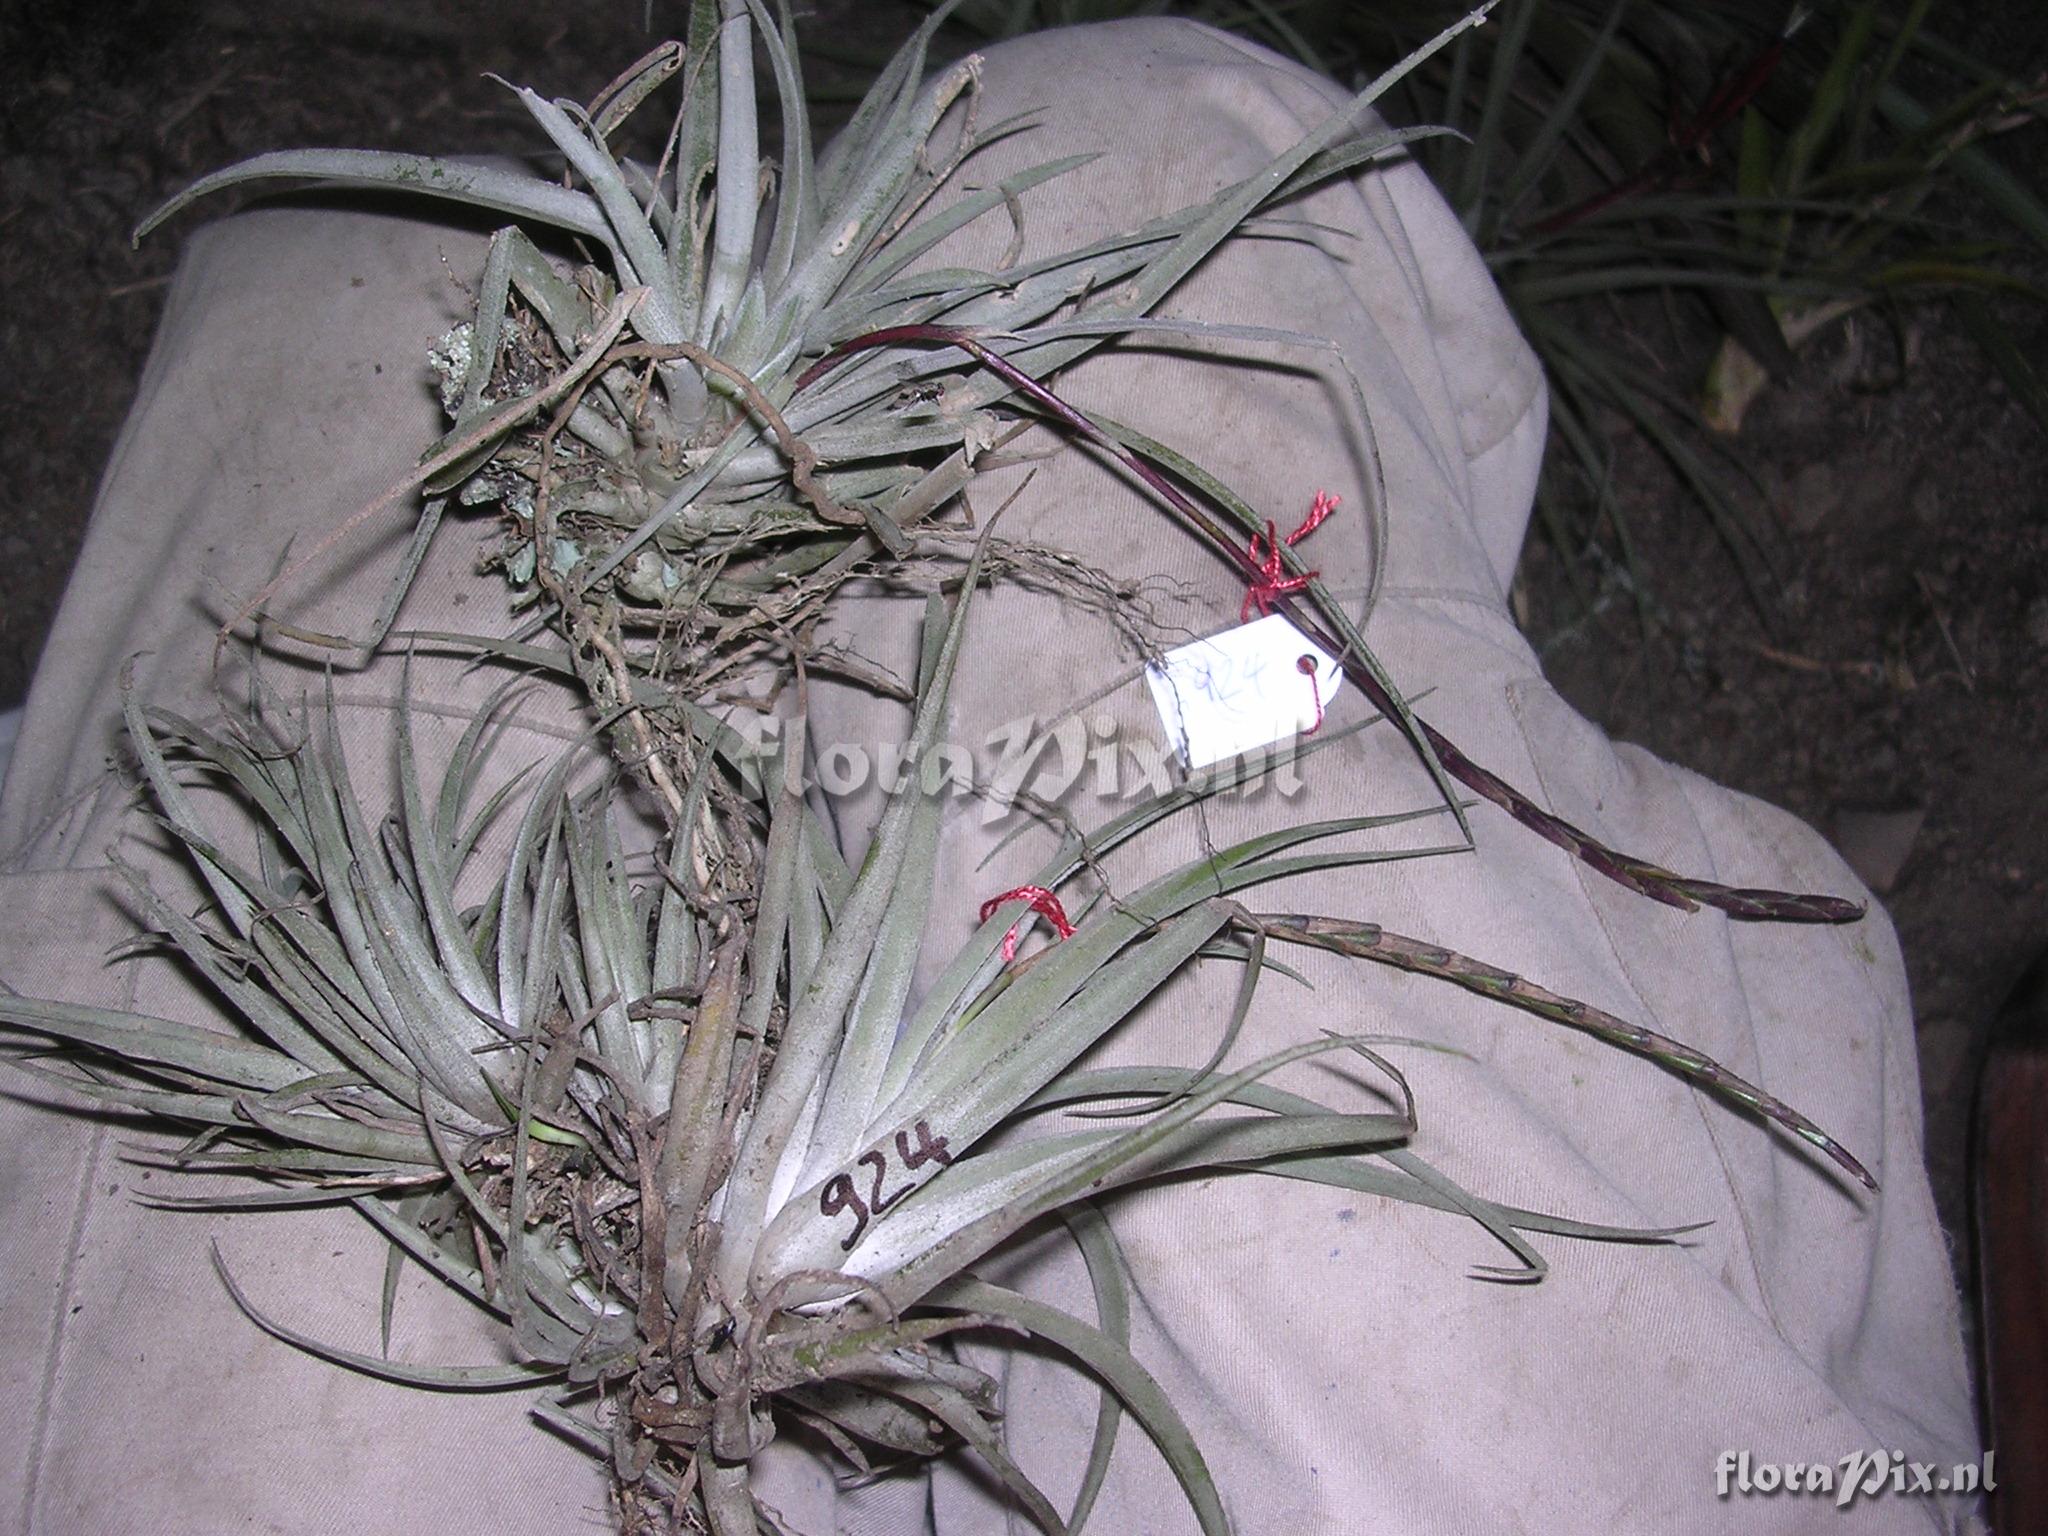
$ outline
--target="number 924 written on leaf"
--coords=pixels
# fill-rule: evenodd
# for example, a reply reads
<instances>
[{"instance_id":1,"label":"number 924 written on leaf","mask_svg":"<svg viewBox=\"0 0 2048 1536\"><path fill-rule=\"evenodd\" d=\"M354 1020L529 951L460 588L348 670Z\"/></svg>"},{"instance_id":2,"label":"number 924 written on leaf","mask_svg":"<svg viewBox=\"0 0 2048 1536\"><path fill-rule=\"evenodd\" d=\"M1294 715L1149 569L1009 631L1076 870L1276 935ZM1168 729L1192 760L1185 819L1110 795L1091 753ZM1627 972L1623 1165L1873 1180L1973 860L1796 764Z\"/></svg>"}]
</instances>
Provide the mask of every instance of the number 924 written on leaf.
<instances>
[{"instance_id":1,"label":"number 924 written on leaf","mask_svg":"<svg viewBox=\"0 0 2048 1536\"><path fill-rule=\"evenodd\" d=\"M887 1142L867 1152L856 1161L856 1169L872 1169L865 1199L859 1191L854 1173L842 1172L827 1182L820 1193L820 1212L828 1217L851 1211L855 1225L840 1243L842 1250L850 1252L860 1239L872 1218L878 1216L920 1186L915 1177L891 1190L884 1190L891 1173ZM953 1162L945 1136L934 1136L927 1121L919 1119L909 1131L898 1130L894 1137L895 1158L906 1175L932 1162L947 1166Z\"/></svg>"}]
</instances>

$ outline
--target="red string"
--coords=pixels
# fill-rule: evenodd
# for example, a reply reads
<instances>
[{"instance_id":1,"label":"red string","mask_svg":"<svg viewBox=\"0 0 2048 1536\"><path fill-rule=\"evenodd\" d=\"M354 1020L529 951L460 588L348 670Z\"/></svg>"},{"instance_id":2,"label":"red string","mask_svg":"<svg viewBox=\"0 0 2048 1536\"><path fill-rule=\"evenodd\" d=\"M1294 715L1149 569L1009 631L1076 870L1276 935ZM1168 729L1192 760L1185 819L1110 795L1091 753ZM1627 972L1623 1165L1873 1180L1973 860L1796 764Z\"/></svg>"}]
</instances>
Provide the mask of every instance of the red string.
<instances>
[{"instance_id":1,"label":"red string","mask_svg":"<svg viewBox=\"0 0 2048 1536\"><path fill-rule=\"evenodd\" d=\"M1303 575L1290 575L1284 567L1276 524L1269 521L1263 534L1253 534L1248 545L1248 556L1258 575L1250 584L1240 611L1240 622L1248 621L1255 607L1262 616L1272 613L1274 600L1303 591L1320 572L1311 571ZM1341 497L1318 490L1306 517L1283 541L1288 548L1296 545L1315 531L1341 503Z\"/></svg>"},{"instance_id":2,"label":"red string","mask_svg":"<svg viewBox=\"0 0 2048 1536\"><path fill-rule=\"evenodd\" d=\"M1048 918L1060 939L1069 938L1076 930L1068 919L1058 898L1052 891L1040 886L1025 885L1003 893L986 901L980 909L980 920L985 923L1005 904L1015 901L1025 902L1030 910ZM1014 960L1017 952L1020 932L1025 918L1021 915L1005 935L1002 946L1002 958L1006 965Z\"/></svg>"},{"instance_id":3,"label":"red string","mask_svg":"<svg viewBox=\"0 0 2048 1536\"><path fill-rule=\"evenodd\" d=\"M1316 658L1312 655L1305 654L1297 659L1297 670L1308 678L1315 709L1315 721L1303 734L1311 735L1320 729L1324 719L1324 710L1320 699L1319 678Z\"/></svg>"}]
</instances>

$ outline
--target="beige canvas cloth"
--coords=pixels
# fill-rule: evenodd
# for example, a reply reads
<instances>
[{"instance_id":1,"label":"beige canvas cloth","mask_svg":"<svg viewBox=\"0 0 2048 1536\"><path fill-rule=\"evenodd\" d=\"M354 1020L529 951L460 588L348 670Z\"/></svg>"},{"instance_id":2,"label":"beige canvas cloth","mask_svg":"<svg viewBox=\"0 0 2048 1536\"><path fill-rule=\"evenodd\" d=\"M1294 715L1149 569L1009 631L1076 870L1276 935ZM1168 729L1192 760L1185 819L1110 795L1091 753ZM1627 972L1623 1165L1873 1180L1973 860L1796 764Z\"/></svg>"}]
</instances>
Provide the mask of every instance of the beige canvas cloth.
<instances>
[{"instance_id":1,"label":"beige canvas cloth","mask_svg":"<svg viewBox=\"0 0 2048 1536\"><path fill-rule=\"evenodd\" d=\"M1710 1225L1671 1246L1537 1239L1553 1267L1541 1284L1504 1287L1471 1274L1507 1256L1466 1220L1295 1182L1222 1177L1144 1190L1110 1208L1138 1289L1134 1350L1182 1403L1241 1532L1944 1530L1968 1513L1957 1499L1715 1496L1721 1455L1807 1465L1880 1450L1947 1467L1977 1454L1953 1283L1922 1167L1914 1042L1903 971L1883 914L1834 930L1747 925L1633 898L1481 806L1474 852L1304 878L1248 899L1255 908L1355 916L1469 952L1694 1044L1808 1111L1878 1173L1882 1197L1859 1196L1824 1164L1645 1063L1430 981L1297 953L1312 991L1275 979L1259 995L1237 1060L1334 1028L1426 1037L1463 1053L1397 1052L1419 1102L1418 1152L1482 1195L1599 1222ZM1543 803L1615 845L1684 872L1739 884L1863 894L1825 843L1790 817L1604 737L1549 690L1505 608L1545 432L1542 377L1452 214L1410 165L1333 186L1287 210L1304 224L1236 243L1200 269L1166 311L1326 337L1361 377L1384 466L1390 547L1366 536L1372 481L1314 349L1259 344L1269 366L1247 374L1155 344L1093 359L1061 382L1070 397L1186 450L1288 527L1323 489L1346 503L1301 551L1355 601L1379 558L1386 584L1367 637L1431 722ZM33 694L0 807L0 978L16 989L206 1020L212 1004L166 963L105 960L133 925L109 853L172 879L109 769L123 667L142 697L204 718L217 708L206 674L217 618L403 473L440 426L421 368L426 346L464 313L481 237L384 212L269 208L194 233ZM603 1478L577 1452L524 1422L520 1397L434 1397L339 1372L264 1337L233 1308L210 1269L209 1240L255 1302L324 1337L375 1350L380 1246L347 1212L192 1217L138 1203L175 1177L122 1159L142 1128L39 1106L33 1087L2 1101L0 1520L29 1533L601 1529ZM1038 123L970 164L972 181L1081 148L1108 152L1028 200L1027 255L1175 209L1248 172L1343 98L1337 87L1219 33L1163 21L1047 34L990 55L984 121L1039 107ZM987 598L964 655L953 734L970 745L1083 700L1095 746L1165 746L1130 644L1090 605L1007 587ZM1165 628L1200 635L1234 623L1244 586L1103 462L1073 450L1040 460L1001 528L1148 587ZM1109 866L1112 886L1284 820L1423 807L1433 792L1413 753L1383 724L1313 757L1293 799L1228 799ZM844 1496L804 1447L778 1443L772 1486L794 1531L988 1533L1025 1527L967 1463ZM1070 1498L1093 1422L1093 1390L1054 1358L982 1356L1002 1377L1014 1455L1059 1501ZM932 912L935 948L966 937L980 901L1025 877L1051 844L1032 830L981 862L1014 825L963 799L948 822ZM308 629L360 632L406 530L397 513L317 561L285 610ZM1210 962L1156 996L1106 1057L1195 1064L1209 1053L1237 978ZM448 529L401 622L466 630L504 623L500 588L472 570L479 529ZM1127 1423L1094 1529L1151 1534L1195 1528L1162 1460ZM399 1301L394 1353L451 1362L496 1358L489 1328L412 1271ZM402 676L395 660L335 680L344 739L374 798ZM423 657L410 692L443 743L494 680ZM1047 1237L990 1270L1088 1314L1078 1261ZM915 602L877 592L843 626L850 645L902 669ZM877 744L893 730L889 710L820 689L817 740ZM532 696L504 752L510 762L556 748L577 729L565 700ZM928 260L995 262L1011 232L970 229ZM1082 777L1064 803L1086 821L1137 789ZM1310 1064L1291 1083L1358 1109L1360 1082ZM855 847L874 804L854 794L833 806ZM974 491L984 516L1026 478L1019 466ZM1386 837L1447 841L1442 817ZM1363 717L1356 694L1338 695L1331 725Z\"/></svg>"}]
</instances>

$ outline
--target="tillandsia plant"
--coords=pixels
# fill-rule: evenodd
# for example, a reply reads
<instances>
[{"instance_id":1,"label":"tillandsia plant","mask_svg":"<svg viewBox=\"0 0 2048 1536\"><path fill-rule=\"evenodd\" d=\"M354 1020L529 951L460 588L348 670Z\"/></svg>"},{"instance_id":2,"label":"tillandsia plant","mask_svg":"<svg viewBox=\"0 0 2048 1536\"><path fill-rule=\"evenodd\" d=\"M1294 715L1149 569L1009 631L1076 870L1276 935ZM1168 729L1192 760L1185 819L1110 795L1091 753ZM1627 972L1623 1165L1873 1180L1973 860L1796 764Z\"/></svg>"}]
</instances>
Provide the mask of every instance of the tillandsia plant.
<instances>
[{"instance_id":1,"label":"tillandsia plant","mask_svg":"<svg viewBox=\"0 0 2048 1536\"><path fill-rule=\"evenodd\" d=\"M165 1207L206 1210L351 1204L392 1242L383 1311L387 1345L398 1269L412 1259L504 1321L517 1363L421 1364L343 1349L253 1309L224 1265L220 1275L249 1316L278 1338L352 1369L429 1389L537 1388L532 1411L612 1467L623 1532L780 1530L756 1511L749 1464L781 1427L803 1424L841 1451L852 1474L969 1446L1045 1531L1079 1530L1100 1487L1125 1412L1159 1445L1207 1533L1229 1530L1217 1489L1176 1407L1130 1351L1128 1280L1098 1195L1171 1174L1282 1174L1470 1217L1514 1255L1493 1277L1533 1281L1545 1270L1526 1233L1643 1243L1683 1231L1619 1229L1505 1205L1461 1188L1408 1147L1417 1113L1386 1036L1321 1033L1233 1071L1220 1068L1265 977L1270 943L1303 944L1443 977L1639 1053L1762 1114L1863 1177L1855 1160L1797 1112L1682 1045L1459 955L1357 921L1247 910L1241 893L1288 875L1450 850L1359 845L1377 830L1444 813L1438 807L1282 828L1213 853L1067 918L1055 895L1113 849L1262 768L1246 765L1144 802L1059 848L1029 884L997 902L912 1008L946 782L930 772L976 568L952 611L929 604L908 772L857 872L842 862L788 757L766 763L721 740L685 791L692 809L635 886L623 848L616 777L576 788L580 749L564 754L519 798L523 774L475 804L503 698L480 710L429 785L406 708L397 717L399 804L389 827L365 812L327 716L268 706L217 732L129 701L129 733L156 809L212 898L200 919L131 874L137 909L245 1026L241 1033L0 993L0 1023L35 1039L16 1063L92 1100L199 1129L167 1166L260 1179L223 1194L154 1197ZM1070 1356L1101 1382L1097 1432L1074 1507L1062 1512L1005 1455L995 1382L945 1350L948 1335L996 1329L1032 1337ZM1075 1063L1171 977L1204 956L1244 967L1234 1005L1208 1062L1084 1069ZM1051 1214L1070 1226L1094 1283L1092 1322L977 1277L972 1266L1009 1237ZM1337 1109L1262 1081L1290 1061L1352 1052L1387 1083L1366 1109ZM239 819L203 816L187 784L231 785ZM1040 914L1061 937L1019 959L1020 928ZM478 854L499 817L517 823L501 862ZM1121 1123L1054 1111L1108 1104Z\"/></svg>"},{"instance_id":2,"label":"tillandsia plant","mask_svg":"<svg viewBox=\"0 0 2048 1536\"><path fill-rule=\"evenodd\" d=\"M548 664L573 671L598 709L613 712L619 753L648 776L671 816L681 812L682 789L657 746L696 762L694 702L762 659L781 657L849 575L910 556L918 527L961 493L988 447L1046 418L1118 455L1181 523L1255 582L1413 742L1469 839L1454 780L1629 888L1671 905L1798 921L1850 921L1861 909L1837 898L1728 890L1613 851L1541 810L1416 717L1348 614L1288 547L1254 559L1245 541L1266 536L1269 519L1172 447L1075 410L1041 381L1116 337L1150 333L1297 343L1351 401L1366 460L1377 463L1358 383L1324 341L1271 329L1152 318L1150 312L1219 243L1298 192L1442 132L1428 127L1355 133L1358 115L1488 16L1490 3L1456 20L1255 174L1176 214L1028 264L903 274L951 231L1000 209L1022 218L1021 195L1087 158L1050 161L918 216L975 145L976 57L923 80L929 38L952 8L941 5L875 83L849 127L813 161L788 18L774 28L759 0L696 0L689 45L657 48L585 109L518 92L587 192L533 176L410 155L302 150L265 155L206 178L149 217L138 236L209 191L277 177L406 191L511 213L602 245L612 271L585 265L565 279L515 227L493 240L474 322L445 337L435 359L456 424L419 469L301 561L313 561L356 523L427 491L411 552L369 636L296 636L364 654L380 643L452 493L506 515L505 573L539 608L528 631L552 629L569 642ZM677 73L689 84L654 174L613 158L606 141L625 116ZM765 248L751 53L756 23L778 77L786 147ZM950 106L966 99L965 123L948 149L932 148ZM1385 549L1383 487L1368 492L1378 548ZM239 619L255 616L283 578L246 603Z\"/></svg>"},{"instance_id":3,"label":"tillandsia plant","mask_svg":"<svg viewBox=\"0 0 2048 1536\"><path fill-rule=\"evenodd\" d=\"M1349 136L1341 116L1259 175L1164 220L1073 250L992 270L907 271L954 230L987 215L1026 218L1030 190L1092 159L1077 155L1037 165L930 211L929 201L979 145L1022 126L980 123L977 56L925 78L926 51L943 6L882 73L849 125L814 156L789 20L774 23L759 0L696 0L687 42L656 48L586 107L516 93L567 165L570 187L533 174L404 154L304 150L263 155L204 179L149 217L138 238L193 200L223 188L277 178L409 192L498 211L585 242L605 258L563 274L516 225L493 239L472 321L444 337L433 358L454 425L414 478L363 517L426 490L414 551L370 635L309 638L364 651L380 642L449 497L505 513L504 574L538 610L532 629L568 629L582 682L604 706L638 704L626 672L655 672L678 697L699 697L814 616L837 585L874 556L903 557L916 531L966 485L975 464L1014 423L996 414L1020 371L1042 378L1134 329L1191 268L1261 209L1410 142L1427 130ZM680 75L684 93L653 171L614 156L609 140L664 83ZM755 39L771 62L781 103L782 155L773 177L763 175L756 124ZM821 363L841 348L850 359L823 380ZM633 726L659 727L658 711L642 710ZM973 366L996 352L1009 370ZM973 355L948 342L978 337Z\"/></svg>"},{"instance_id":4,"label":"tillandsia plant","mask_svg":"<svg viewBox=\"0 0 2048 1536\"><path fill-rule=\"evenodd\" d=\"M415 190L504 211L601 247L608 265L562 269L516 228L492 241L475 318L436 349L454 428L373 515L425 490L414 550L372 635L311 637L268 619L262 635L377 650L448 497L500 509L498 566L532 616L515 638L411 635L574 679L611 747L593 782L575 754L481 793L503 697L482 708L433 781L402 710L396 735L398 802L387 819L361 804L331 723L263 699L216 730L128 701L129 736L151 800L208 894L200 917L136 879L135 899L160 939L215 989L239 1033L0 993L0 1021L28 1041L22 1064L94 1099L200 1128L174 1165L258 1177L261 1186L165 1203L240 1207L348 1202L411 1258L504 1320L518 1363L432 1367L342 1350L265 1316L262 1327L344 1365L429 1388L536 1388L535 1413L609 1461L623 1530L769 1530L749 1467L778 1427L808 1425L859 1470L970 1446L1047 1531L1084 1523L1125 1411L1159 1444L1207 1532L1227 1528L1218 1492L1174 1407L1128 1349L1124 1274L1096 1194L1190 1169L1309 1178L1474 1217L1517 1257L1509 1279L1543 1273L1524 1233L1661 1240L1497 1204L1455 1186L1407 1147L1416 1114L1382 1037L1318 1035L1235 1071L1222 1067L1276 942L1311 946L1439 977L1634 1051L1751 1110L1870 1183L1856 1159L1793 1109L1684 1046L1470 958L1350 918L1247 910L1238 894L1289 874L1419 854L1358 844L1380 827L1443 815L1447 848L1470 847L1461 784L1636 892L1751 919L1846 921L1850 902L1696 882L1607 849L1530 803L1416 717L1323 585L1269 532L1258 511L1173 448L1071 408L1043 380L1113 335L1130 333L1197 262L1264 208L1415 137L1348 133L1387 81L1215 199L1083 250L994 272L904 273L944 235L1075 164L1057 161L925 211L974 138L931 149L942 120L977 91L974 60L923 79L923 30L828 152L812 160L789 32L752 0L699 1L685 43L656 50L587 108L519 95L571 168L569 182L414 157L314 151L258 158L193 190L278 175ZM1044 420L1121 455L1177 521L1246 568L1263 600L1329 652L1434 770L1441 804L1268 831L1068 916L1058 894L1108 851L1234 780L1185 784L1065 843L1032 882L999 899L913 1007L945 787L929 774L974 590L1020 557L987 531L963 571L919 545L920 525L959 495L990 443ZM847 865L801 785L801 728L765 763L703 701L734 678L811 663L800 635L850 572L881 568L958 580L955 601L928 604L903 778L858 869ZM1004 1454L993 1381L949 1352L950 1334L1017 1329L1075 1357L1103 1383L1097 1436L1075 1507L1058 1511ZM1243 965L1234 1007L1210 1060L1100 1070L1075 1063L1197 957ZM1073 1228L1097 1292L1092 1324L980 1279L972 1266L1023 1227L1055 1214ZM1342 1050L1385 1077L1372 1109L1331 1109L1263 1081L1287 1062ZM609 135L674 76L684 96L653 171L613 157ZM783 159L772 214L763 198L752 86L757 29L783 96ZM631 861L620 822L631 778L662 815L649 858ZM202 815L193 779L228 790L242 821ZM1019 959L1022 927L1044 917L1058 940ZM1054 1118L1071 1105L1106 1102L1124 1119ZM511 822L503 862L481 851Z\"/></svg>"}]
</instances>

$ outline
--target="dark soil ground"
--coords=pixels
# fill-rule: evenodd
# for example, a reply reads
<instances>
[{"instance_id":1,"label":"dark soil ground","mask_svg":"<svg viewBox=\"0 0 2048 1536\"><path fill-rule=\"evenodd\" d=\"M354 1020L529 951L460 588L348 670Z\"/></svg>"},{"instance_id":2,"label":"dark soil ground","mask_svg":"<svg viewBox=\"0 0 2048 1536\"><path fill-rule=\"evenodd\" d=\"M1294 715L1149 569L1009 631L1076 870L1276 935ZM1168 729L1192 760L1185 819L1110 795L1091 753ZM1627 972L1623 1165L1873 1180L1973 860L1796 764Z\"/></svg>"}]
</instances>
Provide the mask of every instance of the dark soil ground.
<instances>
[{"instance_id":1,"label":"dark soil ground","mask_svg":"<svg viewBox=\"0 0 2048 1536\"><path fill-rule=\"evenodd\" d=\"M2048 442L1937 306L1899 316L1908 343L1870 319L1823 335L1753 411L1735 447L1762 487L1754 500L1785 536L1789 579L1765 623L1706 527L1640 440L1617 436L1617 479L1662 615L1647 633L1625 595L1586 618L1546 550L1532 553L1519 590L1523 616L1566 696L1615 734L1796 811L1835 836L1887 889L1915 987L1929 1117L1928 1151L1945 1217L1961 1232L1968 1097L1984 1026L2011 977L2048 936L2048 818L2041 811L2048 683ZM218 0L176 5L145 0L4 0L0 24L0 473L0 708L24 692L145 352L178 244L176 228L133 251L126 236L137 217L199 174L259 150L315 144L518 153L533 147L531 126L487 70L585 100L649 44L641 0L586 0L573 7L351 0ZM1685 391L1696 385L1705 337L1671 338L1653 315L1620 318ZM879 52L876 8L838 4L809 37ZM2042 27L2023 0L2006 32L1984 34L2014 70L2042 65ZM2025 350L2048 357L2048 315L2019 301L2001 314Z\"/></svg>"}]
</instances>

